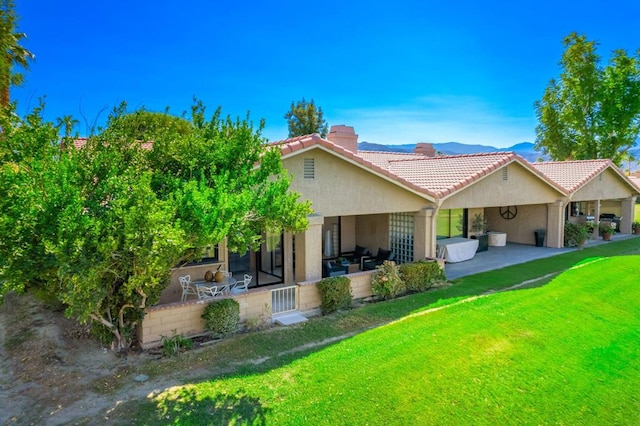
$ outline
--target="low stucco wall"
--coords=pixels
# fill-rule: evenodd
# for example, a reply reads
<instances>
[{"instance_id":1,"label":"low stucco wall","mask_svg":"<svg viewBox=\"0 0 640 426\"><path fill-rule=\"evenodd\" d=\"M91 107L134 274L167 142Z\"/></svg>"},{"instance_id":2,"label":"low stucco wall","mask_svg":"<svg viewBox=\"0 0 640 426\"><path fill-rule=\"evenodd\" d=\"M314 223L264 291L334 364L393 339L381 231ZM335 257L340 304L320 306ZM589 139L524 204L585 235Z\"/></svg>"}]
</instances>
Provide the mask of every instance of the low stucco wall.
<instances>
[{"instance_id":1,"label":"low stucco wall","mask_svg":"<svg viewBox=\"0 0 640 426\"><path fill-rule=\"evenodd\" d=\"M146 349L161 345L163 336L170 337L177 335L188 337L194 337L204 333L204 322L201 317L204 310L210 301L204 300L189 300L187 301L160 305L148 308L142 321L137 330L137 335L142 348ZM267 287L262 289L253 289L245 293L229 296L239 303L241 323L251 318L270 320L271 292Z\"/></svg>"},{"instance_id":2,"label":"low stucco wall","mask_svg":"<svg viewBox=\"0 0 640 426\"><path fill-rule=\"evenodd\" d=\"M177 335L185 337L194 337L205 333L202 314L209 301L194 300L160 305L148 308L144 318L138 327L137 334L139 342L144 349L161 346L163 336L170 337ZM251 318L255 318L267 321L271 321L271 291L272 287L253 289L241 294L228 296L238 301L240 309L240 317L241 323ZM298 311L305 313L316 312L320 305L320 296L316 285L319 280L297 283ZM371 281L374 270L346 275L351 281L352 296L357 299L372 296Z\"/></svg>"},{"instance_id":3,"label":"low stucco wall","mask_svg":"<svg viewBox=\"0 0 640 426\"><path fill-rule=\"evenodd\" d=\"M298 310L304 313L317 311L321 303L319 291L316 284L321 280L312 280L298 283ZM372 296L372 276L376 271L366 271L345 275L345 276L350 279L352 295L354 299L364 298Z\"/></svg>"}]
</instances>

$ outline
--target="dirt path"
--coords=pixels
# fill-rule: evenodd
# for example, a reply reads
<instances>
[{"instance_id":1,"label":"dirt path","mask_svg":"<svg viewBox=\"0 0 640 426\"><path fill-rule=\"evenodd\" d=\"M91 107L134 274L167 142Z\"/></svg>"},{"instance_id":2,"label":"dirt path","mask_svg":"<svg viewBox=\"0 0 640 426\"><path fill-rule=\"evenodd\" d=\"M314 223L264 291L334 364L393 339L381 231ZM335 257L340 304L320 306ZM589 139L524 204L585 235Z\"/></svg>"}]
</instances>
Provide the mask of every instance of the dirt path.
<instances>
[{"instance_id":1,"label":"dirt path","mask_svg":"<svg viewBox=\"0 0 640 426\"><path fill-rule=\"evenodd\" d=\"M0 408L0 425L118 424L135 423L135 419L118 417L125 415L116 408L123 403L131 400L138 401L188 381L229 371L210 366L184 369L176 368L173 373L163 374L155 379L140 382L135 380L146 365L162 357L158 353L146 352L131 354L125 358L117 356L88 337L88 331L72 321L65 318L61 312L52 312L28 295L22 296L9 295L0 309ZM328 344L328 341L306 345L281 354L302 350L309 347ZM270 358L244 360L248 363L262 363ZM349 336L342 336L331 340L339 340Z\"/></svg>"},{"instance_id":2,"label":"dirt path","mask_svg":"<svg viewBox=\"0 0 640 426\"><path fill-rule=\"evenodd\" d=\"M101 347L87 336L86 329L65 318L61 312L50 312L30 297L9 295L0 310L0 390L0 425L21 424L53 425L71 423L89 424L100 418L107 422L109 410L123 401L133 398L143 398L151 392L175 384L171 378L163 377L162 383L130 381L140 362L148 361L148 355L133 355L126 358L117 357L110 351ZM116 393L109 392L117 383L118 388ZM120 388L124 376L128 381Z\"/></svg>"}]
</instances>

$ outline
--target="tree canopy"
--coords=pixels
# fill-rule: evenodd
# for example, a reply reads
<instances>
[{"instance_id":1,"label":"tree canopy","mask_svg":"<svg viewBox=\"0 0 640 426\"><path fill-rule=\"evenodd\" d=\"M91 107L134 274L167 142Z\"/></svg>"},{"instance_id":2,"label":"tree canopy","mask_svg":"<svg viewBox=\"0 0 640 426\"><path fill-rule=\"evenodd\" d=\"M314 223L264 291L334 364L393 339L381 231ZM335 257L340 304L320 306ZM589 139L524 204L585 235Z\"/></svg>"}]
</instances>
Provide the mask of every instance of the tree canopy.
<instances>
[{"instance_id":1,"label":"tree canopy","mask_svg":"<svg viewBox=\"0 0 640 426\"><path fill-rule=\"evenodd\" d=\"M7 107L10 101L10 88L13 84L18 86L22 84L24 78L23 74L16 71L16 67L20 67L26 70L29 66L29 61L34 59L35 55L20 45L22 39L26 38L26 34L17 32L17 16L15 12L15 3L11 0L1 0L0 7L0 106Z\"/></svg>"},{"instance_id":2,"label":"tree canopy","mask_svg":"<svg viewBox=\"0 0 640 426\"><path fill-rule=\"evenodd\" d=\"M596 52L597 42L587 40L586 36L573 33L564 39L565 50L560 63L561 73L558 79L552 79L547 87L541 100L534 103L538 120L536 146L555 160L609 158L619 165L630 148L634 146L640 131L640 50L634 56L630 56L623 50L614 50L607 66L601 66L600 58Z\"/></svg>"},{"instance_id":3,"label":"tree canopy","mask_svg":"<svg viewBox=\"0 0 640 426\"><path fill-rule=\"evenodd\" d=\"M6 283L1 291L34 289L45 293L65 304L67 314L83 321L92 320L111 332L118 348L127 347L134 325L143 316L144 308L157 302L161 292L170 282L171 268L201 257L203 248L227 239L229 250L243 252L249 247L258 248L263 231L303 231L306 227L310 204L298 202L298 194L289 192L290 176L283 170L279 150L268 148L261 136L262 122L256 130L248 119L223 117L219 108L207 120L203 103L195 102L190 120L140 111L128 112L125 104L114 110L105 127L78 149L72 144L61 144L58 135L59 128L42 120L41 106L23 120L11 113L2 116L6 140L0 151L0 280ZM141 116L147 124L140 127Z\"/></svg>"},{"instance_id":4,"label":"tree canopy","mask_svg":"<svg viewBox=\"0 0 640 426\"><path fill-rule=\"evenodd\" d=\"M284 116L288 123L289 137L294 137L317 133L322 137L326 136L328 132L328 125L324 117L321 107L316 107L313 99L308 103L304 98L300 101L292 102L290 109Z\"/></svg>"}]
</instances>

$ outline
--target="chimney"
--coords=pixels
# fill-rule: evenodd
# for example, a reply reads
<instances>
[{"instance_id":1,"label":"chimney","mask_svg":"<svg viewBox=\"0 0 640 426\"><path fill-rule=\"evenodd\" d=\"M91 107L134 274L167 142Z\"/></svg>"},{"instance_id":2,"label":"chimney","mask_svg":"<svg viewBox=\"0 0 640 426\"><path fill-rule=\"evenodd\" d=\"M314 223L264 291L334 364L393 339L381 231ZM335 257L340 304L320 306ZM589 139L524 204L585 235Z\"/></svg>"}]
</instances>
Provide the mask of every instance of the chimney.
<instances>
[{"instance_id":1,"label":"chimney","mask_svg":"<svg viewBox=\"0 0 640 426\"><path fill-rule=\"evenodd\" d=\"M435 150L432 144L428 143L417 143L415 149L414 147L414 152L415 154L424 155L428 157L434 157L436 154Z\"/></svg>"},{"instance_id":2,"label":"chimney","mask_svg":"<svg viewBox=\"0 0 640 426\"><path fill-rule=\"evenodd\" d=\"M350 126L342 125L334 125L336 126L331 126L327 139L335 144L340 146L354 153L357 153L358 149L357 147L358 137L355 133L354 128Z\"/></svg>"}]
</instances>

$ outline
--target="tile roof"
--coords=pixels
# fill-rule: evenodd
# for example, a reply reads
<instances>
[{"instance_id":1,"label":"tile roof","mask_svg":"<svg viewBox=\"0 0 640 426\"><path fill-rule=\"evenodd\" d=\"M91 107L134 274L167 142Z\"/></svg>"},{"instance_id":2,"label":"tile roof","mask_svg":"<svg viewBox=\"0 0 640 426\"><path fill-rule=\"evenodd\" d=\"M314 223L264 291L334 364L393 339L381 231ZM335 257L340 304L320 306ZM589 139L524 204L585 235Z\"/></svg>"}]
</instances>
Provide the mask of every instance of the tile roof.
<instances>
[{"instance_id":1,"label":"tile roof","mask_svg":"<svg viewBox=\"0 0 640 426\"><path fill-rule=\"evenodd\" d=\"M532 166L548 177L570 193L577 190L607 168L610 167L618 169L609 159L598 159L596 160L564 161L531 163Z\"/></svg>"},{"instance_id":2,"label":"tile roof","mask_svg":"<svg viewBox=\"0 0 640 426\"><path fill-rule=\"evenodd\" d=\"M458 191L509 163L516 161L563 194L567 192L557 184L532 167L528 162L518 155L512 152L502 152L428 157L420 154L366 151L353 152L322 138L317 133L276 142L269 145L278 146L282 149L282 155L286 157L304 149L309 149L315 145L338 154L375 172L386 176L411 189L427 195L432 198L442 198Z\"/></svg>"},{"instance_id":3,"label":"tile roof","mask_svg":"<svg viewBox=\"0 0 640 426\"><path fill-rule=\"evenodd\" d=\"M389 160L390 171L421 187L425 188L434 193L440 198L447 196L465 187L504 166L516 161L529 169L527 161L512 152L495 152L487 153L429 157L421 156L417 158ZM534 175L538 173L533 171Z\"/></svg>"},{"instance_id":4,"label":"tile roof","mask_svg":"<svg viewBox=\"0 0 640 426\"><path fill-rule=\"evenodd\" d=\"M347 149L328 140L322 138L317 134L312 134L274 142L269 144L271 146L277 146L281 148L283 158L300 151L316 147L338 154L348 161L356 164L386 178L397 182L409 189L427 196L431 199L435 199L435 195L428 190L390 172L388 168L370 161L359 155L363 152L355 153Z\"/></svg>"},{"instance_id":5,"label":"tile roof","mask_svg":"<svg viewBox=\"0 0 640 426\"><path fill-rule=\"evenodd\" d=\"M358 151L357 154L366 160L381 167L388 168L390 162L396 160L416 159L420 158L421 159L426 157L423 155L411 153L388 152L368 151Z\"/></svg>"}]
</instances>

